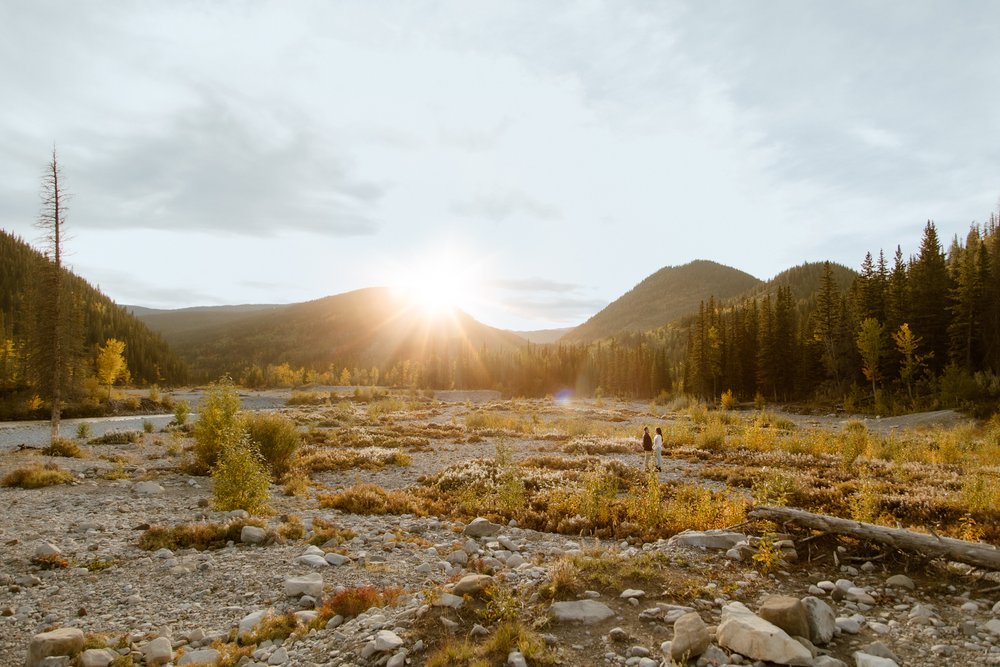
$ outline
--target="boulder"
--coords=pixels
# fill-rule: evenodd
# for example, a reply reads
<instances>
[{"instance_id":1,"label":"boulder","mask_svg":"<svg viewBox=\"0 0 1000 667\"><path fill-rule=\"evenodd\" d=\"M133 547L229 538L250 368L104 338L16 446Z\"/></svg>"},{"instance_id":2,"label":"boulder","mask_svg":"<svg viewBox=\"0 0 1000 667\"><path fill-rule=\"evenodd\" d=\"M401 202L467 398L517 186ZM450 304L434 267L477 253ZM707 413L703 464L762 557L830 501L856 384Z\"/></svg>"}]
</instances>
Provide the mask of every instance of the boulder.
<instances>
[{"instance_id":1,"label":"boulder","mask_svg":"<svg viewBox=\"0 0 1000 667\"><path fill-rule=\"evenodd\" d=\"M886 585L909 590L915 590L915 585L912 579L906 575L898 574L889 577L886 581Z\"/></svg>"},{"instance_id":2,"label":"boulder","mask_svg":"<svg viewBox=\"0 0 1000 667\"><path fill-rule=\"evenodd\" d=\"M563 622L580 622L584 624L593 624L601 622L614 616L614 612L605 604L589 599L588 600L566 601L555 602L551 605L550 610L555 620Z\"/></svg>"},{"instance_id":3,"label":"boulder","mask_svg":"<svg viewBox=\"0 0 1000 667\"><path fill-rule=\"evenodd\" d=\"M686 530L671 537L667 543L667 547L680 546L687 546L726 551L733 548L741 542L746 540L747 536L737 532L721 530L691 531Z\"/></svg>"},{"instance_id":4,"label":"boulder","mask_svg":"<svg viewBox=\"0 0 1000 667\"><path fill-rule=\"evenodd\" d=\"M271 609L263 609L250 613L239 621L237 634L238 638L244 638L252 632L268 614L274 611Z\"/></svg>"},{"instance_id":5,"label":"boulder","mask_svg":"<svg viewBox=\"0 0 1000 667\"><path fill-rule=\"evenodd\" d=\"M262 544L266 538L266 531L261 527L249 525L244 525L241 531L240 540L241 543L252 544Z\"/></svg>"},{"instance_id":6,"label":"boulder","mask_svg":"<svg viewBox=\"0 0 1000 667\"><path fill-rule=\"evenodd\" d=\"M284 584L285 595L289 597L299 597L303 595L307 595L316 598L320 597L323 592L323 578L321 574L317 573L312 573L301 576L286 578Z\"/></svg>"},{"instance_id":7,"label":"boulder","mask_svg":"<svg viewBox=\"0 0 1000 667\"><path fill-rule=\"evenodd\" d=\"M765 598L758 611L758 616L780 628L793 637L810 637L806 608L798 598L782 595L772 595Z\"/></svg>"},{"instance_id":8,"label":"boulder","mask_svg":"<svg viewBox=\"0 0 1000 667\"><path fill-rule=\"evenodd\" d=\"M326 567L329 565L324 556L316 554L309 553L300 556L296 558L296 562L310 567L321 568Z\"/></svg>"},{"instance_id":9,"label":"boulder","mask_svg":"<svg viewBox=\"0 0 1000 667\"><path fill-rule=\"evenodd\" d=\"M171 661L173 657L173 651L170 639L166 637L157 637L148 643L143 649L143 654L146 665L151 666L165 665Z\"/></svg>"},{"instance_id":10,"label":"boulder","mask_svg":"<svg viewBox=\"0 0 1000 667\"><path fill-rule=\"evenodd\" d=\"M153 481L140 481L133 484L132 489L136 494L143 495L158 495L164 493L165 490L163 486Z\"/></svg>"},{"instance_id":11,"label":"boulder","mask_svg":"<svg viewBox=\"0 0 1000 667\"><path fill-rule=\"evenodd\" d=\"M403 646L403 640L393 632L388 630L379 630L375 637L375 647L376 651L381 652L394 651Z\"/></svg>"},{"instance_id":12,"label":"boulder","mask_svg":"<svg viewBox=\"0 0 1000 667\"><path fill-rule=\"evenodd\" d=\"M48 542L41 542L36 548L34 554L35 558L41 558L59 556L63 553L58 547Z\"/></svg>"},{"instance_id":13,"label":"boulder","mask_svg":"<svg viewBox=\"0 0 1000 667\"><path fill-rule=\"evenodd\" d=\"M84 645L84 632L77 628L60 628L47 632L37 634L31 639L25 664L28 667L38 667L48 656L72 656L80 652Z\"/></svg>"},{"instance_id":14,"label":"boulder","mask_svg":"<svg viewBox=\"0 0 1000 667\"><path fill-rule=\"evenodd\" d=\"M476 574L471 574L463 577L454 585L452 592L456 595L477 595L494 582L494 578L488 575Z\"/></svg>"},{"instance_id":15,"label":"boulder","mask_svg":"<svg viewBox=\"0 0 1000 667\"><path fill-rule=\"evenodd\" d=\"M671 645L670 656L673 661L680 662L698 657L707 650L711 640L708 628L698 613L690 612L680 617L674 624L674 635Z\"/></svg>"},{"instance_id":16,"label":"boulder","mask_svg":"<svg viewBox=\"0 0 1000 667\"><path fill-rule=\"evenodd\" d=\"M791 637L782 629L756 615L738 601L723 606L722 619L717 631L717 640L721 646L756 660L765 660L787 665L812 665L813 657L809 650Z\"/></svg>"},{"instance_id":17,"label":"boulder","mask_svg":"<svg viewBox=\"0 0 1000 667\"><path fill-rule=\"evenodd\" d=\"M831 641L836 631L836 620L834 611L827 603L820 599L812 596L807 596L801 601L805 611L809 630L806 636L813 644L824 645Z\"/></svg>"},{"instance_id":18,"label":"boulder","mask_svg":"<svg viewBox=\"0 0 1000 667\"><path fill-rule=\"evenodd\" d=\"M488 520L480 517L475 519L466 526L463 532L464 535L475 538L482 537L490 537L499 533L503 527Z\"/></svg>"},{"instance_id":19,"label":"boulder","mask_svg":"<svg viewBox=\"0 0 1000 667\"><path fill-rule=\"evenodd\" d=\"M119 657L119 654L111 649L104 648L102 649L86 649L80 656L79 661L80 667L108 667L113 661Z\"/></svg>"},{"instance_id":20,"label":"boulder","mask_svg":"<svg viewBox=\"0 0 1000 667\"><path fill-rule=\"evenodd\" d=\"M897 663L891 659L878 656L874 656L857 650L853 655L855 661L856 667L899 667Z\"/></svg>"},{"instance_id":21,"label":"boulder","mask_svg":"<svg viewBox=\"0 0 1000 667\"><path fill-rule=\"evenodd\" d=\"M185 652L177 662L178 666L191 664L194 665L215 664L221 656L218 650L210 648L205 648L196 650Z\"/></svg>"},{"instance_id":22,"label":"boulder","mask_svg":"<svg viewBox=\"0 0 1000 667\"><path fill-rule=\"evenodd\" d=\"M645 591L637 589L627 589L618 596L622 599L635 598L641 598L646 595Z\"/></svg>"},{"instance_id":23,"label":"boulder","mask_svg":"<svg viewBox=\"0 0 1000 667\"><path fill-rule=\"evenodd\" d=\"M341 554L332 552L326 554L324 558L329 565L334 566L341 566L351 562L351 558Z\"/></svg>"}]
</instances>

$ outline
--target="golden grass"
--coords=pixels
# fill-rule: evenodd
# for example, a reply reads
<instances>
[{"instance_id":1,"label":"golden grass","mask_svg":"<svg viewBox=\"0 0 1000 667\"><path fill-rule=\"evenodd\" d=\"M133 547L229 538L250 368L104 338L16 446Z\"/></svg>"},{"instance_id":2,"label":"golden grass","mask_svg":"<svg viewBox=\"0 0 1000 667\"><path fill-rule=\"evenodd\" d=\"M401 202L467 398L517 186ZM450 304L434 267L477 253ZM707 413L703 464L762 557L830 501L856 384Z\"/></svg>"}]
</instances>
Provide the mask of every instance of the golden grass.
<instances>
[{"instance_id":1,"label":"golden grass","mask_svg":"<svg viewBox=\"0 0 1000 667\"><path fill-rule=\"evenodd\" d=\"M0 486L7 487L14 487L26 489L36 489L70 482L74 478L70 472L54 464L50 463L43 465L35 464L19 468L9 473L0 480Z\"/></svg>"}]
</instances>

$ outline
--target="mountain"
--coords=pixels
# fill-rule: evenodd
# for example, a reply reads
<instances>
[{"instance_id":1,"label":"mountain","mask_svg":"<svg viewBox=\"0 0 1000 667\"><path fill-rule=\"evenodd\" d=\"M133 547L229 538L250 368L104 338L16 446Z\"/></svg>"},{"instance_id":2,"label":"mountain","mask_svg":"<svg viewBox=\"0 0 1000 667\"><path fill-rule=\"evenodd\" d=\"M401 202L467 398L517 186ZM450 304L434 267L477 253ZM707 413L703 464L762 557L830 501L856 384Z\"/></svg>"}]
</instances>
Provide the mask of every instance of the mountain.
<instances>
[{"instance_id":1,"label":"mountain","mask_svg":"<svg viewBox=\"0 0 1000 667\"><path fill-rule=\"evenodd\" d=\"M718 301L738 296L763 285L762 281L742 271L707 260L697 260L681 266L663 268L648 277L581 325L573 329L559 340L563 342L589 342L629 332L640 332L654 329L697 311L700 302L714 296Z\"/></svg>"},{"instance_id":2,"label":"mountain","mask_svg":"<svg viewBox=\"0 0 1000 667\"><path fill-rule=\"evenodd\" d=\"M808 262L781 272L746 296L761 296L765 293L769 293L774 296L778 287L788 285L791 289L792 295L797 302L811 299L820 289L824 271L824 262ZM849 291L858 273L852 269L830 261L831 272L835 283L842 294Z\"/></svg>"},{"instance_id":3,"label":"mountain","mask_svg":"<svg viewBox=\"0 0 1000 667\"><path fill-rule=\"evenodd\" d=\"M524 331L514 331L511 332L532 343L539 344L547 344L556 342L574 328L567 327L565 328Z\"/></svg>"},{"instance_id":4,"label":"mountain","mask_svg":"<svg viewBox=\"0 0 1000 667\"><path fill-rule=\"evenodd\" d=\"M126 343L124 354L132 380L141 383L165 382L169 384L181 383L186 379L187 369L181 360L172 352L163 339L123 307L118 305L82 278L66 270L69 288L82 312L83 342L86 353L92 355L98 345L103 345L108 338L116 338ZM0 230L0 344L5 339L23 342L28 334L25 325L24 311L31 286L37 284L48 260L38 251L22 240L4 230Z\"/></svg>"},{"instance_id":5,"label":"mountain","mask_svg":"<svg viewBox=\"0 0 1000 667\"><path fill-rule=\"evenodd\" d=\"M364 368L375 366L385 368L408 361L426 364L438 363L443 359L472 358L483 348L497 349L525 347L528 342L511 332L490 327L457 310L432 316L387 288L376 287L358 290L303 303L246 310L189 309L146 313L141 318L161 331L184 359L206 380L228 373L236 377L249 366L263 367L285 363L293 367L322 371L331 367ZM195 325L199 317L205 318L205 326Z\"/></svg>"},{"instance_id":6,"label":"mountain","mask_svg":"<svg viewBox=\"0 0 1000 667\"><path fill-rule=\"evenodd\" d=\"M173 341L180 337L240 321L250 315L258 314L262 311L276 311L288 307L287 305L273 304L243 304L245 305L192 307L172 310L148 308L130 305L124 307L154 330L158 332L168 341Z\"/></svg>"}]
</instances>

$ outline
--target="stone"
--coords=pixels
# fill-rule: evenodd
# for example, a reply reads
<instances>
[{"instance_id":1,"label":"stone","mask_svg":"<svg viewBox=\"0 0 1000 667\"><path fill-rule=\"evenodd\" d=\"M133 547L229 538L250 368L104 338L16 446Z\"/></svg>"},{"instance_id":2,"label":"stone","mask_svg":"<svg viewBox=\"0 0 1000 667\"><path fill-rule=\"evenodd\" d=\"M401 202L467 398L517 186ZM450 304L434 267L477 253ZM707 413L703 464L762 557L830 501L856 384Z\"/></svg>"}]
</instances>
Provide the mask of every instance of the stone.
<instances>
[{"instance_id":1,"label":"stone","mask_svg":"<svg viewBox=\"0 0 1000 667\"><path fill-rule=\"evenodd\" d=\"M273 611L272 609L263 609L250 613L239 621L237 636L242 638L250 634L255 627L262 621L265 616Z\"/></svg>"},{"instance_id":2,"label":"stone","mask_svg":"<svg viewBox=\"0 0 1000 667\"><path fill-rule=\"evenodd\" d=\"M185 665L192 664L194 665L213 664L220 659L221 655L218 650L210 648L204 648L185 652L177 662L178 665Z\"/></svg>"},{"instance_id":3,"label":"stone","mask_svg":"<svg viewBox=\"0 0 1000 667\"><path fill-rule=\"evenodd\" d=\"M605 604L592 600L578 600L576 601L562 601L553 603L550 608L551 613L556 621L565 622L580 622L584 624L593 624L601 622L615 616L614 612Z\"/></svg>"},{"instance_id":4,"label":"stone","mask_svg":"<svg viewBox=\"0 0 1000 667\"><path fill-rule=\"evenodd\" d=\"M810 637L809 624L807 618L806 608L798 598L782 595L770 595L763 601L758 610L757 615L761 618L784 630L790 636Z\"/></svg>"},{"instance_id":5,"label":"stone","mask_svg":"<svg viewBox=\"0 0 1000 667\"><path fill-rule=\"evenodd\" d=\"M268 658L267 663L270 666L274 666L281 665L287 662L289 657L286 647L280 647Z\"/></svg>"},{"instance_id":6,"label":"stone","mask_svg":"<svg viewBox=\"0 0 1000 667\"><path fill-rule=\"evenodd\" d=\"M667 547L687 546L726 551L734 547L741 542L747 540L747 536L736 532L720 530L696 531L686 530L671 537L667 542Z\"/></svg>"},{"instance_id":7,"label":"stone","mask_svg":"<svg viewBox=\"0 0 1000 667\"><path fill-rule=\"evenodd\" d=\"M452 565L465 565L468 561L468 554L463 550L457 550L444 557L446 562Z\"/></svg>"},{"instance_id":8,"label":"stone","mask_svg":"<svg viewBox=\"0 0 1000 667\"><path fill-rule=\"evenodd\" d=\"M165 637L157 637L148 643L142 650L146 665L163 665L172 661L173 655L172 645L169 638Z\"/></svg>"},{"instance_id":9,"label":"stone","mask_svg":"<svg viewBox=\"0 0 1000 667\"><path fill-rule=\"evenodd\" d=\"M865 648L863 652L873 656L887 658L898 663L899 659L889 647L882 642L877 641L870 644Z\"/></svg>"},{"instance_id":10,"label":"stone","mask_svg":"<svg viewBox=\"0 0 1000 667\"><path fill-rule=\"evenodd\" d=\"M375 648L377 652L395 651L397 649L402 647L404 642L400 637L390 630L381 630L376 633L375 640Z\"/></svg>"},{"instance_id":11,"label":"stone","mask_svg":"<svg viewBox=\"0 0 1000 667\"><path fill-rule=\"evenodd\" d=\"M713 644L710 644L706 650L698 659L696 663L696 667L720 667L731 663L727 653Z\"/></svg>"},{"instance_id":12,"label":"stone","mask_svg":"<svg viewBox=\"0 0 1000 667\"><path fill-rule=\"evenodd\" d=\"M341 554L332 552L326 554L324 558L327 563L332 566L342 566L352 561L351 558Z\"/></svg>"},{"instance_id":13,"label":"stone","mask_svg":"<svg viewBox=\"0 0 1000 667\"><path fill-rule=\"evenodd\" d=\"M627 631L626 631L620 627L614 627L609 632L609 637L611 641L616 642L624 642L628 640L630 636Z\"/></svg>"},{"instance_id":14,"label":"stone","mask_svg":"<svg viewBox=\"0 0 1000 667\"><path fill-rule=\"evenodd\" d=\"M141 481L133 484L132 488L133 492L140 495L159 495L165 492L164 487L153 481Z\"/></svg>"},{"instance_id":15,"label":"stone","mask_svg":"<svg viewBox=\"0 0 1000 667\"><path fill-rule=\"evenodd\" d=\"M79 659L80 667L108 667L119 655L114 651L110 649L87 649L81 654Z\"/></svg>"},{"instance_id":16,"label":"stone","mask_svg":"<svg viewBox=\"0 0 1000 667\"><path fill-rule=\"evenodd\" d=\"M787 665L812 665L812 656L809 650L793 639L783 630L754 614L740 602L732 602L722 607L722 620L717 629L717 641L723 647L756 660L767 660Z\"/></svg>"},{"instance_id":17,"label":"stone","mask_svg":"<svg viewBox=\"0 0 1000 667\"><path fill-rule=\"evenodd\" d=\"M445 592L441 592L433 602L433 606L440 607L449 607L455 609L461 607L464 601L462 597L460 596Z\"/></svg>"},{"instance_id":18,"label":"stone","mask_svg":"<svg viewBox=\"0 0 1000 667\"><path fill-rule=\"evenodd\" d=\"M992 619L987 621L984 626L986 630L995 635L1000 637L1000 619Z\"/></svg>"},{"instance_id":19,"label":"stone","mask_svg":"<svg viewBox=\"0 0 1000 667\"><path fill-rule=\"evenodd\" d=\"M899 667L897 663L892 659L871 655L857 650L853 655L855 661L856 667Z\"/></svg>"},{"instance_id":20,"label":"stone","mask_svg":"<svg viewBox=\"0 0 1000 667\"><path fill-rule=\"evenodd\" d=\"M834 611L827 603L820 599L812 596L807 596L801 600L805 611L809 632L806 636L813 644L824 645L831 641L836 631L836 620Z\"/></svg>"},{"instance_id":21,"label":"stone","mask_svg":"<svg viewBox=\"0 0 1000 667\"><path fill-rule=\"evenodd\" d=\"M244 525L241 531L240 538L240 543L251 544L262 544L266 538L266 531L261 527L249 525Z\"/></svg>"},{"instance_id":22,"label":"stone","mask_svg":"<svg viewBox=\"0 0 1000 667\"><path fill-rule=\"evenodd\" d=\"M491 537L498 534L502 530L502 526L495 524L484 518L480 517L475 519L464 527L463 533L465 536L477 538L482 537Z\"/></svg>"},{"instance_id":23,"label":"stone","mask_svg":"<svg viewBox=\"0 0 1000 667\"><path fill-rule=\"evenodd\" d=\"M302 555L296 558L296 562L307 566L319 568L327 567L329 565L324 556L310 553Z\"/></svg>"},{"instance_id":24,"label":"stone","mask_svg":"<svg viewBox=\"0 0 1000 667\"><path fill-rule=\"evenodd\" d=\"M641 598L646 595L645 591L636 589L627 589L618 596L622 599L635 598Z\"/></svg>"},{"instance_id":25,"label":"stone","mask_svg":"<svg viewBox=\"0 0 1000 667\"><path fill-rule=\"evenodd\" d=\"M34 554L35 558L45 558L50 557L59 556L63 553L58 547L48 542L41 542L36 548Z\"/></svg>"},{"instance_id":26,"label":"stone","mask_svg":"<svg viewBox=\"0 0 1000 667\"><path fill-rule=\"evenodd\" d=\"M44 659L51 656L72 656L82 651L84 644L84 632L77 628L60 628L47 632L37 634L31 639L25 664L26 667L39 667Z\"/></svg>"},{"instance_id":27,"label":"stone","mask_svg":"<svg viewBox=\"0 0 1000 667\"><path fill-rule=\"evenodd\" d=\"M836 626L843 632L850 634L859 634L861 627L861 623L858 619L851 617L839 617L835 619Z\"/></svg>"},{"instance_id":28,"label":"stone","mask_svg":"<svg viewBox=\"0 0 1000 667\"><path fill-rule=\"evenodd\" d=\"M528 667L527 662L524 656L520 651L512 650L508 655L506 664L510 667Z\"/></svg>"},{"instance_id":29,"label":"stone","mask_svg":"<svg viewBox=\"0 0 1000 667\"><path fill-rule=\"evenodd\" d=\"M862 588L858 587L853 587L847 590L846 594L847 600L872 606L876 604L876 600Z\"/></svg>"},{"instance_id":30,"label":"stone","mask_svg":"<svg viewBox=\"0 0 1000 667\"><path fill-rule=\"evenodd\" d=\"M454 585L452 592L456 595L477 595L494 582L494 578L488 575L476 574L471 574L463 577Z\"/></svg>"},{"instance_id":31,"label":"stone","mask_svg":"<svg viewBox=\"0 0 1000 667\"><path fill-rule=\"evenodd\" d=\"M912 579L906 575L899 574L890 576L886 581L886 584L893 587L902 588L909 590L915 590L915 585Z\"/></svg>"},{"instance_id":32,"label":"stone","mask_svg":"<svg viewBox=\"0 0 1000 667\"><path fill-rule=\"evenodd\" d=\"M403 667L406 663L406 659L408 655L408 651L405 649L399 649L386 663L386 667Z\"/></svg>"},{"instance_id":33,"label":"stone","mask_svg":"<svg viewBox=\"0 0 1000 667\"><path fill-rule=\"evenodd\" d=\"M689 659L696 658L704 653L711 641L709 630L699 614L695 612L690 612L680 617L674 624L674 636L671 643L670 656L673 661L680 662Z\"/></svg>"},{"instance_id":34,"label":"stone","mask_svg":"<svg viewBox=\"0 0 1000 667\"><path fill-rule=\"evenodd\" d=\"M843 661L828 655L823 655L815 658L814 660L813 667L849 667Z\"/></svg>"},{"instance_id":35,"label":"stone","mask_svg":"<svg viewBox=\"0 0 1000 667\"><path fill-rule=\"evenodd\" d=\"M299 597L306 595L316 598L322 596L323 590L323 578L321 574L317 573L312 573L301 576L286 578L284 584L284 591L286 596L291 597Z\"/></svg>"}]
</instances>

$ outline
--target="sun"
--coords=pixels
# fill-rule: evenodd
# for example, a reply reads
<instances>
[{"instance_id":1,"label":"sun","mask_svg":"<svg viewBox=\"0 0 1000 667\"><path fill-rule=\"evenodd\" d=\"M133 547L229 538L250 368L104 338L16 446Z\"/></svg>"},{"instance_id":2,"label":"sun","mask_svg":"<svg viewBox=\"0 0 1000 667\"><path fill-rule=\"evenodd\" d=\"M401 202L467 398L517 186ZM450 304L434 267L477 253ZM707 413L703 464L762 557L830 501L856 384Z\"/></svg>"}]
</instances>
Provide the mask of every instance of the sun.
<instances>
[{"instance_id":1,"label":"sun","mask_svg":"<svg viewBox=\"0 0 1000 667\"><path fill-rule=\"evenodd\" d=\"M393 289L426 315L435 317L445 315L467 306L474 297L475 283L470 264L461 254L451 248L443 247L406 263L393 277L392 282Z\"/></svg>"}]
</instances>

